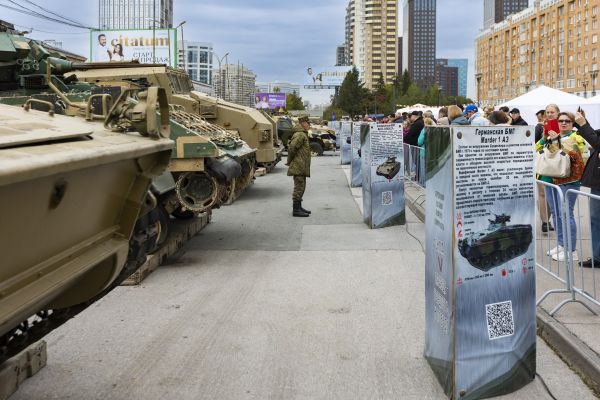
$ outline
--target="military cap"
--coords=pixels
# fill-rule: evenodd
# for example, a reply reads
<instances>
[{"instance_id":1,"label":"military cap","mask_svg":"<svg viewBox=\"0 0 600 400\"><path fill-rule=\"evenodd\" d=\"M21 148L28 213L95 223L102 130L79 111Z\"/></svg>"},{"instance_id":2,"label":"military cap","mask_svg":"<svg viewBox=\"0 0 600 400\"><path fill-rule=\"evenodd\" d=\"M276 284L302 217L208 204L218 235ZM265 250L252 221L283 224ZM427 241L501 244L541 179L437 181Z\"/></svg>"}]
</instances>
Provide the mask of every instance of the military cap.
<instances>
[{"instance_id":1,"label":"military cap","mask_svg":"<svg viewBox=\"0 0 600 400\"><path fill-rule=\"evenodd\" d=\"M298 123L300 123L305 122L310 123L309 116L307 115L299 115L298 118Z\"/></svg>"}]
</instances>

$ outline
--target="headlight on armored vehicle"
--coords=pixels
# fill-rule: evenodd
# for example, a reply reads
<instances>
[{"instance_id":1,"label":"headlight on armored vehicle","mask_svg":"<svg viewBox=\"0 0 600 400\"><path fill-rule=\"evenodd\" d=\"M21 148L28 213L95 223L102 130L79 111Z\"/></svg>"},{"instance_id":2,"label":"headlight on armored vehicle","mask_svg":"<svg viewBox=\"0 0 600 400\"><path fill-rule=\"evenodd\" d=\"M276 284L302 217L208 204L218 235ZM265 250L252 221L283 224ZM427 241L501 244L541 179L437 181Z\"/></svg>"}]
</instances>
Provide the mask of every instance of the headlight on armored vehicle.
<instances>
[{"instance_id":1,"label":"headlight on armored vehicle","mask_svg":"<svg viewBox=\"0 0 600 400\"><path fill-rule=\"evenodd\" d=\"M261 132L261 136L260 141L263 142L270 141L271 139L271 131L267 129L268 130L262 130Z\"/></svg>"}]
</instances>

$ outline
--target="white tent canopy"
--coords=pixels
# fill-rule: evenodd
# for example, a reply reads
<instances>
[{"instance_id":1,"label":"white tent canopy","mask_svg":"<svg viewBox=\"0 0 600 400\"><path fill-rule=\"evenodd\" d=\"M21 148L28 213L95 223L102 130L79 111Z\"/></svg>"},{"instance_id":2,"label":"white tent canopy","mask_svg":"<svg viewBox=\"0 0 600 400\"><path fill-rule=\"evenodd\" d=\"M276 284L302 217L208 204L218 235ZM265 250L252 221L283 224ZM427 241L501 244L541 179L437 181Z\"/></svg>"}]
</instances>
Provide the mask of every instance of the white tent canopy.
<instances>
[{"instance_id":1,"label":"white tent canopy","mask_svg":"<svg viewBox=\"0 0 600 400\"><path fill-rule=\"evenodd\" d=\"M561 111L569 111L575 113L580 106L584 109L587 118L592 127L596 129L600 129L600 99L592 103L591 99L587 99L555 89L542 85L518 97L503 104L511 109L515 108L519 109L522 118L530 125L534 125L538 122L535 113L541 109L543 109L549 104L557 104Z\"/></svg>"}]
</instances>

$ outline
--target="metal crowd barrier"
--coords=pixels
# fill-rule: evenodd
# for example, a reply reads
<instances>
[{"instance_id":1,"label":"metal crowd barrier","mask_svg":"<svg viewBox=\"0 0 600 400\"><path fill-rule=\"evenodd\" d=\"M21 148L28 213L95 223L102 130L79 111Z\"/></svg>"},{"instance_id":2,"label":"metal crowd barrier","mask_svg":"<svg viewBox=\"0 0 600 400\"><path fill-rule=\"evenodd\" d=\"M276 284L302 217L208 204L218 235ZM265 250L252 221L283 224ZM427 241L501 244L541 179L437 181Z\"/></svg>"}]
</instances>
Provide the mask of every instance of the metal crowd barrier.
<instances>
[{"instance_id":1,"label":"metal crowd barrier","mask_svg":"<svg viewBox=\"0 0 600 400\"><path fill-rule=\"evenodd\" d=\"M558 214L541 221L537 218L539 224L545 222L550 229L550 225L556 229L559 218L562 230L565 255L564 260L553 260L550 254L550 250L559 246L558 235L554 235L552 231L542 232L542 238L538 238L536 245L537 258L536 266L562 283L563 287L545 292L537 302L538 306L550 295L560 293L570 295L568 299L561 302L549 313L553 316L567 303L578 303L582 305L592 313L596 315L595 311L587 304L577 297L577 294L595 304L600 306L597 294L595 269L600 267L600 263L590 268L581 267L580 262L586 260L588 256L593 258L593 251L591 243L589 201L600 201L600 197L577 190L571 189L563 193L559 186L540 181L536 182L543 188L549 188L552 192L553 198L546 198L546 204L540 205L540 216L545 207L545 215L549 216L548 203L552 202L551 210L560 210ZM575 219L575 224L577 228L577 242L572 244L570 220L572 215ZM568 205L568 199L572 198L576 196L573 216ZM587 218L582 217L582 208L589 213ZM574 260L573 251L575 247L578 260Z\"/></svg>"},{"instance_id":2,"label":"metal crowd barrier","mask_svg":"<svg viewBox=\"0 0 600 400\"><path fill-rule=\"evenodd\" d=\"M425 186L425 171L424 148L407 144L404 144L404 163L405 181L409 182L413 182L424 188Z\"/></svg>"}]
</instances>

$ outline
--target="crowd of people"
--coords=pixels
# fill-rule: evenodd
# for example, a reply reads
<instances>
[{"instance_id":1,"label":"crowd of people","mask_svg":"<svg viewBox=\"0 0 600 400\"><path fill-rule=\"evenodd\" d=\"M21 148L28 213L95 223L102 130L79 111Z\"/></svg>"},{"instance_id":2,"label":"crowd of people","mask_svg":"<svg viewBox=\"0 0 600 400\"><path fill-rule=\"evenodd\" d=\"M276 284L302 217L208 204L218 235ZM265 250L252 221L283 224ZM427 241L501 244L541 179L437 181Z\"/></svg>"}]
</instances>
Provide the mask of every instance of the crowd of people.
<instances>
[{"instance_id":1,"label":"crowd of people","mask_svg":"<svg viewBox=\"0 0 600 400\"><path fill-rule=\"evenodd\" d=\"M572 257L572 261L579 261L577 246L577 229L574 211L577 195L566 193L571 189L579 190L582 186L589 187L591 195L600 196L600 130L593 129L585 118L585 113L581 109L576 113L561 111L558 105L550 104L536 113L537 122L530 124L521 117L520 110L516 108L501 107L497 109L493 107L484 107L480 110L475 104L465 106L455 105L440 108L436 117L432 111L415 111L382 117L375 122L403 124L404 143L420 148L416 150L423 154L426 127L440 125L506 126L513 125L535 125L535 135L536 151L539 155L545 149L552 154L558 151L568 154L570 162L570 175L562 178L537 175L538 180L549 184L538 183L538 207L542 232L556 231L557 246L546 253L556 261L563 261L567 258L565 233L570 234ZM600 267L600 201L592 198L589 206L592 241L592 257L579 263L582 267ZM563 231L562 213L558 190L560 190L570 211L568 220L569 228ZM364 121L372 120L365 117ZM415 164L418 172L420 167Z\"/></svg>"}]
</instances>

